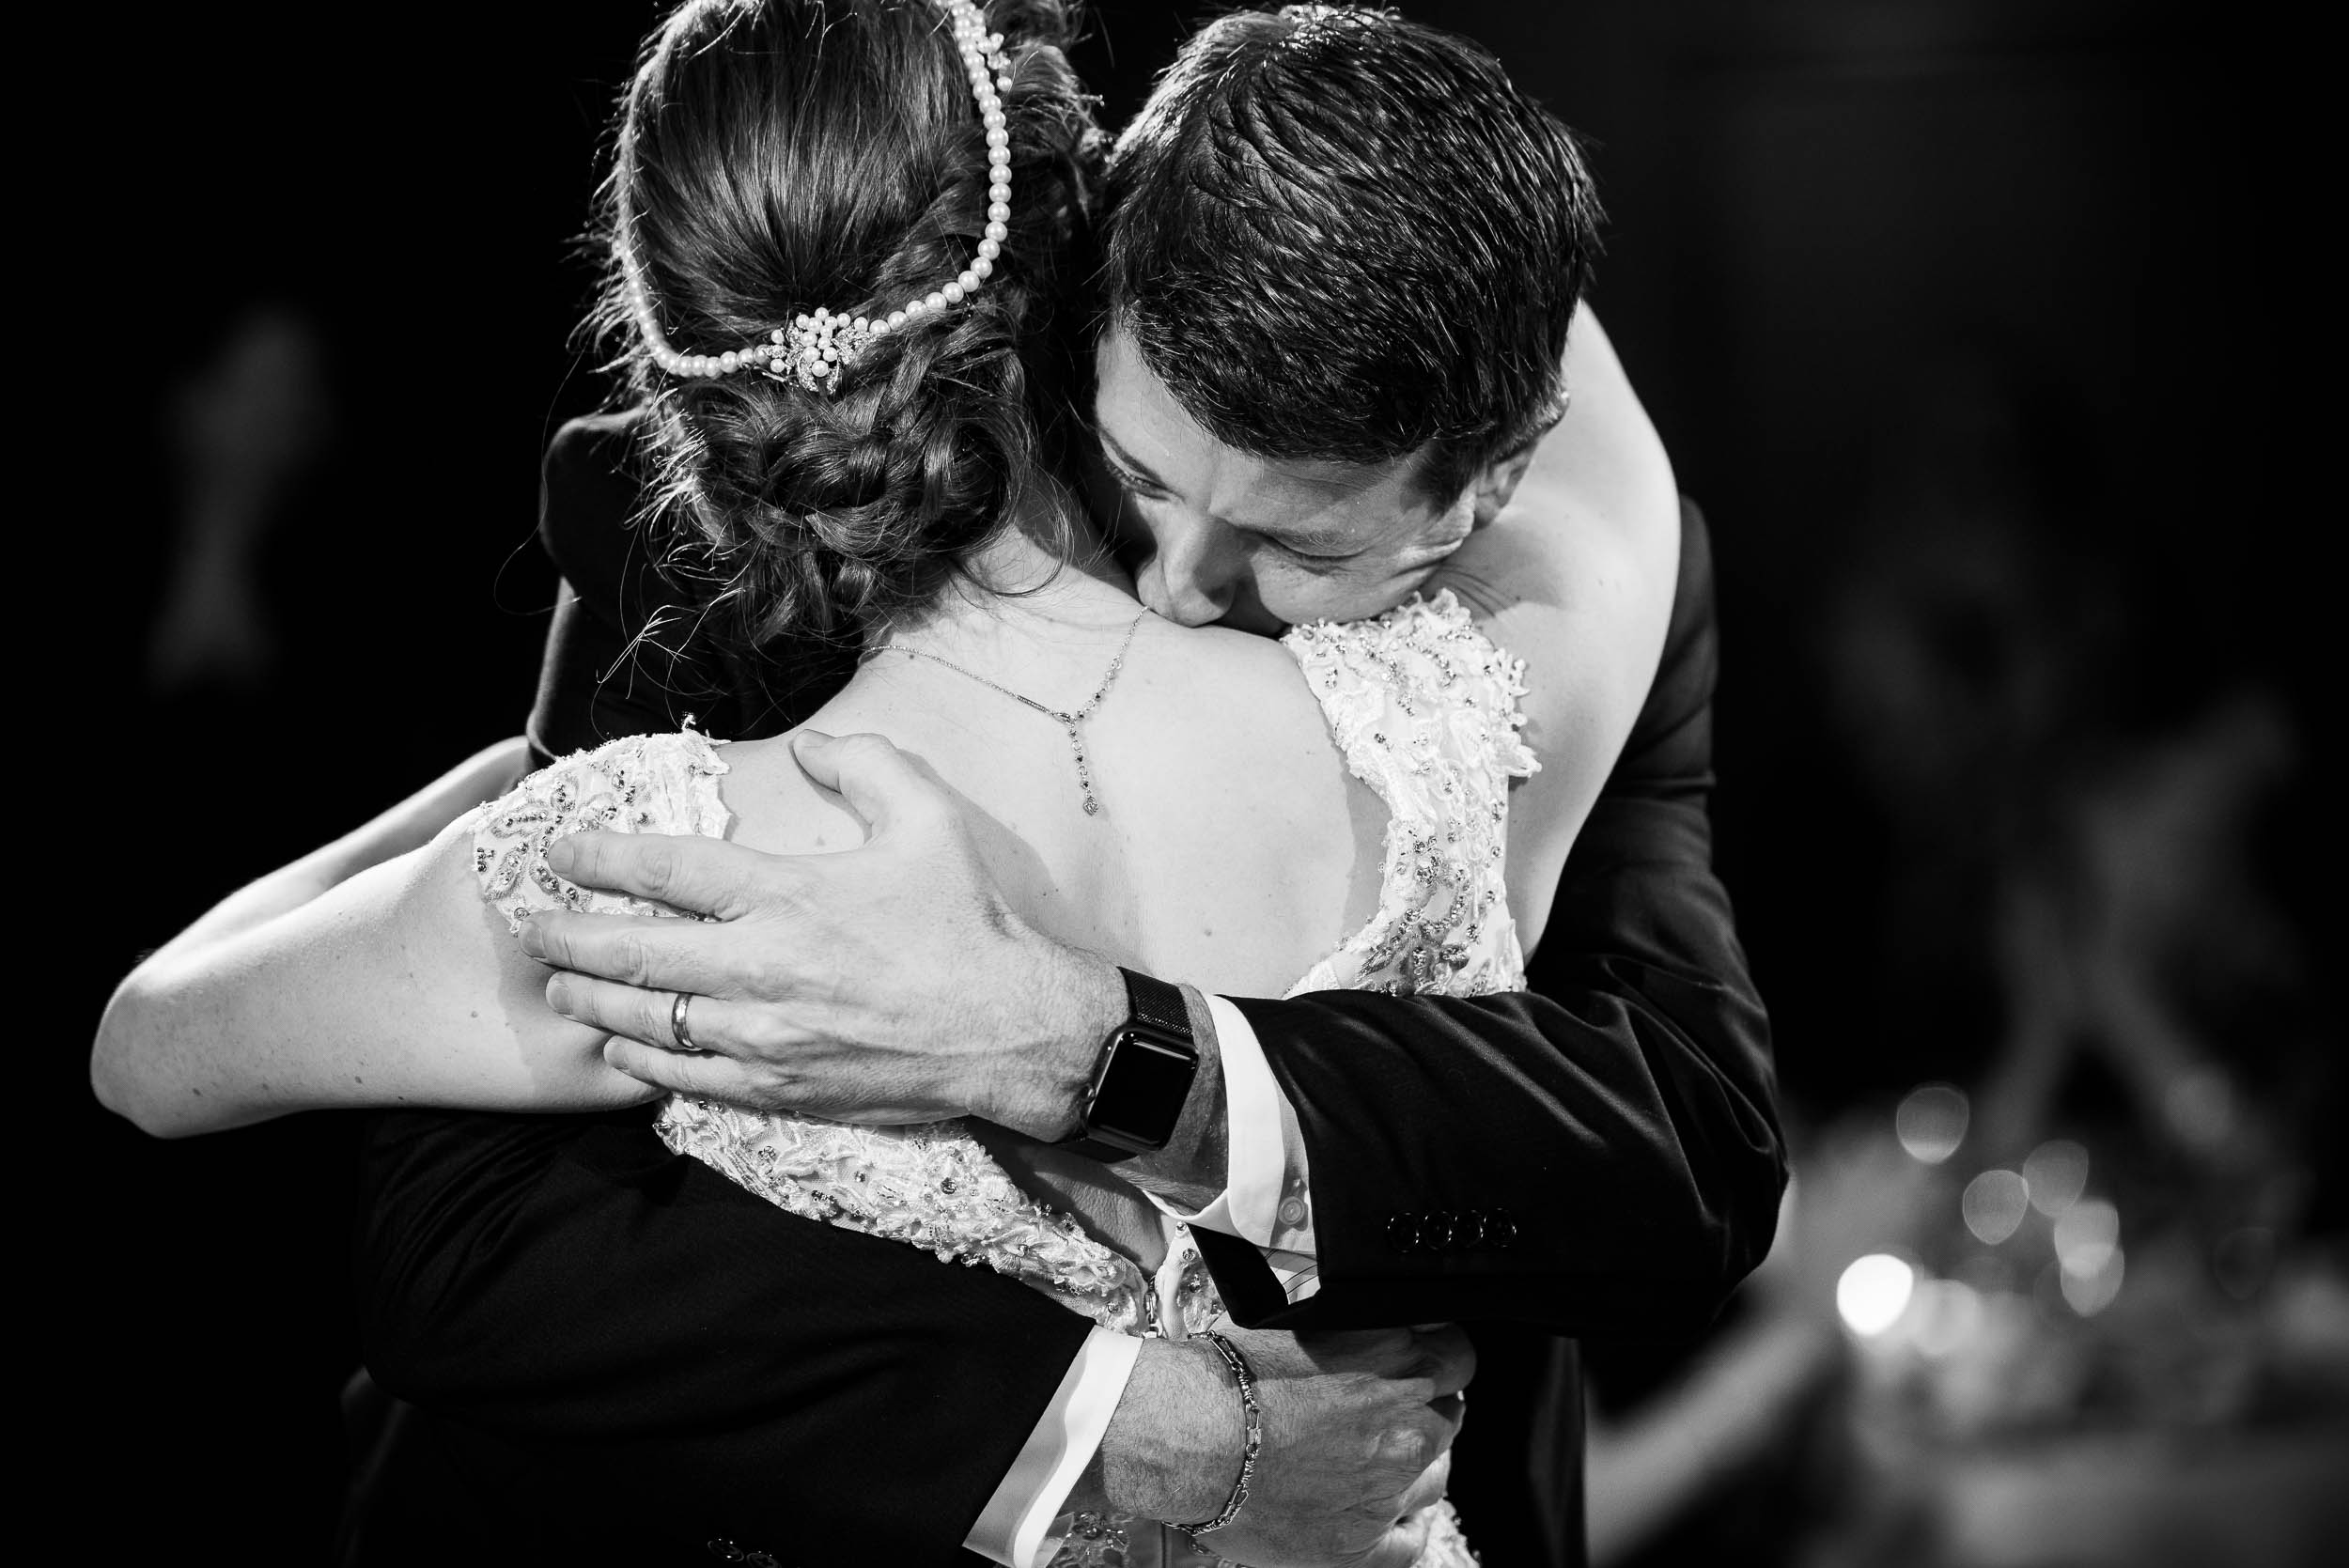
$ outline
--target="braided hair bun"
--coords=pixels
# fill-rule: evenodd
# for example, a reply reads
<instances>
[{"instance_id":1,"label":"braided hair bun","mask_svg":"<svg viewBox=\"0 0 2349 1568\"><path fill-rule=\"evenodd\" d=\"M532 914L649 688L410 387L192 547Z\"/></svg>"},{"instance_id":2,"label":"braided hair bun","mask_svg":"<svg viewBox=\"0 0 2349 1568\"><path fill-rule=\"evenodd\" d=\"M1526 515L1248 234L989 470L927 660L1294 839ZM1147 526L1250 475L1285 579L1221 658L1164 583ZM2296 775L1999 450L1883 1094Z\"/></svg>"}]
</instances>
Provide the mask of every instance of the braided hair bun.
<instances>
[{"instance_id":1,"label":"braided hair bun","mask_svg":"<svg viewBox=\"0 0 2349 1568\"><path fill-rule=\"evenodd\" d=\"M940 287L971 264L988 221L986 136L942 8L927 0L686 0L651 37L626 95L601 212L611 262L597 316L630 393L650 411L651 512L672 573L702 583L720 631L746 649L792 632L848 641L930 598L1034 492L1039 466L1053 463L1077 363L1065 337L1090 259L1079 255L1100 137L1063 50L1073 23L1064 0L997 0L985 7L988 28L1003 33L1012 85L1003 95L1014 181L1007 239L984 288L875 339L824 392L750 369L712 379L673 378L653 363L630 298L630 259L663 335L679 349L712 354L758 343L817 307L876 318Z\"/></svg>"}]
</instances>

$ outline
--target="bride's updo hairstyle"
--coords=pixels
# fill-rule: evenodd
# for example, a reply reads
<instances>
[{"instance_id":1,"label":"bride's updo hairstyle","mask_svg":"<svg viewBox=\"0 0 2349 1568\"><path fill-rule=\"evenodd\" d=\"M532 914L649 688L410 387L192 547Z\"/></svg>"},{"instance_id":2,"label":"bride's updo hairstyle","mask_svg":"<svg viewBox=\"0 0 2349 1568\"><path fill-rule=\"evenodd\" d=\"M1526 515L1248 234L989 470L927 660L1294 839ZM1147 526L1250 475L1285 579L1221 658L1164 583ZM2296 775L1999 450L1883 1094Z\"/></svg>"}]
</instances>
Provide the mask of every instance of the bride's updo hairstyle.
<instances>
[{"instance_id":1,"label":"bride's updo hairstyle","mask_svg":"<svg viewBox=\"0 0 2349 1568\"><path fill-rule=\"evenodd\" d=\"M1087 199L1099 137L1064 50L1073 24L1065 0L992 0L983 6L988 30L1001 33L1011 85L1001 92L1013 175L1007 232L988 281L961 303L923 314L864 345L827 391L749 368L706 378L673 375L657 365L631 291L631 269L668 347L687 356L747 349L818 310L877 319L942 287L972 265L989 221L987 132L944 10L932 0L686 0L648 39L624 102L600 212L609 267L596 318L628 392L648 410L649 513L673 576L698 580L728 641L752 649L789 632L847 642L928 600L1029 497L1058 452L1076 363L1063 332L1081 323Z\"/></svg>"}]
</instances>

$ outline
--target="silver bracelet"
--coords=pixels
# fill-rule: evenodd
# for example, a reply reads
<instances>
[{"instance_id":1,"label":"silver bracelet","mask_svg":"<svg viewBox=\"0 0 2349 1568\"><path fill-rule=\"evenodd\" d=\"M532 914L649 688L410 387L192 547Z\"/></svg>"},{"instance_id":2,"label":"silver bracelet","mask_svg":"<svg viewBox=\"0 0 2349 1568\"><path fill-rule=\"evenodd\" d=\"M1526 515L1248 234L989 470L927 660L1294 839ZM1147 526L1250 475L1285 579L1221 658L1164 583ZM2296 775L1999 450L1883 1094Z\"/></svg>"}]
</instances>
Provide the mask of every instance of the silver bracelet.
<instances>
[{"instance_id":1,"label":"silver bracelet","mask_svg":"<svg viewBox=\"0 0 2349 1568\"><path fill-rule=\"evenodd\" d=\"M1243 1454L1237 1479L1221 1511L1213 1519L1198 1524L1175 1524L1172 1527L1190 1537L1194 1545L1208 1550L1198 1538L1205 1533L1231 1526L1248 1498L1262 1445L1262 1412L1256 1397L1254 1374L1240 1353L1224 1336L1210 1330L1203 1335L1223 1358L1237 1384L1242 1404L1245 1428Z\"/></svg>"},{"instance_id":2,"label":"silver bracelet","mask_svg":"<svg viewBox=\"0 0 2349 1568\"><path fill-rule=\"evenodd\" d=\"M1122 1552L1130 1548L1128 1531L1117 1523L1114 1516L1088 1512L1080 1512L1071 1516L1071 1535L1091 1541L1103 1542Z\"/></svg>"}]
</instances>

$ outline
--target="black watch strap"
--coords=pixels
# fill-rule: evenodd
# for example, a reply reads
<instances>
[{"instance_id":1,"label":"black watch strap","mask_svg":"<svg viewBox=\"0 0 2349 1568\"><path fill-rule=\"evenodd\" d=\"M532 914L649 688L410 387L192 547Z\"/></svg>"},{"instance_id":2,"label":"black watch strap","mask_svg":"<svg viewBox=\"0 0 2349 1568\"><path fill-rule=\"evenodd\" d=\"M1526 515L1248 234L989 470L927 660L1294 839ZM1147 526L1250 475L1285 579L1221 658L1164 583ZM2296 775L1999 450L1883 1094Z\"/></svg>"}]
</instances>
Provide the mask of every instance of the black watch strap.
<instances>
[{"instance_id":1,"label":"black watch strap","mask_svg":"<svg viewBox=\"0 0 2349 1568\"><path fill-rule=\"evenodd\" d=\"M1121 967L1119 971L1124 978L1131 1017L1153 1028L1190 1038L1191 1031L1189 1010L1180 986Z\"/></svg>"},{"instance_id":2,"label":"black watch strap","mask_svg":"<svg viewBox=\"0 0 2349 1568\"><path fill-rule=\"evenodd\" d=\"M1080 1114L1080 1132L1059 1145L1106 1163L1162 1148L1174 1131L1196 1069L1198 1056L1187 1004L1180 986L1120 967L1128 1000L1128 1017L1103 1041ZM1124 1126L1109 1122L1107 1107L1122 1107ZM1147 1126L1134 1126L1137 1098L1143 1102L1140 1109Z\"/></svg>"}]
</instances>

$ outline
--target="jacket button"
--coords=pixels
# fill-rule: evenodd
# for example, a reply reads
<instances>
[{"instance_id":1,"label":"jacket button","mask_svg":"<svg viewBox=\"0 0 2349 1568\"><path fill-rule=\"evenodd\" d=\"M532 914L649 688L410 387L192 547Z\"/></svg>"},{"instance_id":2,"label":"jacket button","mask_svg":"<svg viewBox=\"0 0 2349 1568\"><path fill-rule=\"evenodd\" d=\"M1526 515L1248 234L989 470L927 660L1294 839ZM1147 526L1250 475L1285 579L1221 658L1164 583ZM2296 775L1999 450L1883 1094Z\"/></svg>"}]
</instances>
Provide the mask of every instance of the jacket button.
<instances>
[{"instance_id":1,"label":"jacket button","mask_svg":"<svg viewBox=\"0 0 2349 1568\"><path fill-rule=\"evenodd\" d=\"M1464 1232L1460 1217L1451 1211L1439 1210L1428 1214L1423 1234L1424 1244L1432 1250L1440 1251L1457 1250L1463 1239Z\"/></svg>"},{"instance_id":2,"label":"jacket button","mask_svg":"<svg viewBox=\"0 0 2349 1568\"><path fill-rule=\"evenodd\" d=\"M1420 1250L1423 1244L1423 1236L1420 1216L1406 1210L1392 1217L1386 1227L1386 1237L1392 1249L1399 1253L1409 1253Z\"/></svg>"},{"instance_id":3,"label":"jacket button","mask_svg":"<svg viewBox=\"0 0 2349 1568\"><path fill-rule=\"evenodd\" d=\"M1517 1237L1517 1227L1505 1210L1495 1208L1482 1215L1480 1244L1485 1249L1495 1250L1506 1250Z\"/></svg>"}]
</instances>

